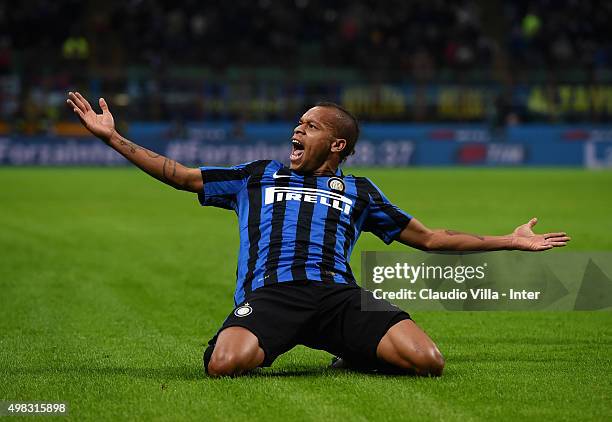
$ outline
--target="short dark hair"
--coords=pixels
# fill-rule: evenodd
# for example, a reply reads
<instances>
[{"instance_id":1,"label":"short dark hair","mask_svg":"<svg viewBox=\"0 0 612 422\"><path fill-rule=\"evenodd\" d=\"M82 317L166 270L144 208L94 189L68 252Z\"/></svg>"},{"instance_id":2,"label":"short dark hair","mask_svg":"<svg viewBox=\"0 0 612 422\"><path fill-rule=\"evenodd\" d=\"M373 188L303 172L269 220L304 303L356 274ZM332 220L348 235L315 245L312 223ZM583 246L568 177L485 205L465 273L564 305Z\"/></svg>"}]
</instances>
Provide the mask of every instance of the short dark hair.
<instances>
[{"instance_id":1,"label":"short dark hair","mask_svg":"<svg viewBox=\"0 0 612 422\"><path fill-rule=\"evenodd\" d=\"M332 108L339 112L338 115L339 118L334 125L335 136L347 140L347 145L340 153L341 161L345 160L355 152L355 146L359 137L360 131L358 122L355 116L346 109L340 105L332 102L324 101L316 103L316 107L323 107Z\"/></svg>"}]
</instances>

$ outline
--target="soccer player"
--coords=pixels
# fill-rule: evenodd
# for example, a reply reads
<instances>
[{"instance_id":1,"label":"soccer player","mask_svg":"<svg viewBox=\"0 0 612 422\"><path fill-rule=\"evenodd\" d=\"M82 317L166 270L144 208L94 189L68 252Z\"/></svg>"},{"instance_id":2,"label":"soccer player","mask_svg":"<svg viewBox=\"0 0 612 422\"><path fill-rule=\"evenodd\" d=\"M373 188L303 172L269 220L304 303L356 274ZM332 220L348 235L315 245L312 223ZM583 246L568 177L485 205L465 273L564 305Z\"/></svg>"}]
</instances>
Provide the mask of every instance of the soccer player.
<instances>
[{"instance_id":1,"label":"soccer player","mask_svg":"<svg viewBox=\"0 0 612 422\"><path fill-rule=\"evenodd\" d=\"M294 129L291 140L290 168L277 161L262 160L226 168L210 167L190 168L135 144L122 136L115 130L113 118L104 99L98 101L103 113L97 114L82 94L69 92L67 102L88 130L148 174L174 188L197 193L200 204L234 210L238 216L240 237L235 306L204 352L204 369L211 376L239 375L257 367L270 365L278 356L299 344L327 351L342 358L343 363L353 367L436 376L442 373L445 361L434 343L411 319L407 313L385 301L378 300L357 285L349 265L349 258L361 231L372 232L386 243L396 241L423 250L476 251L510 249L537 251L563 246L571 239L564 233L534 234L535 218L505 236L479 236L454 231L429 229L416 219L394 206L368 178L344 175L339 166L354 150L359 134L358 122L347 110L333 103L321 103L305 112ZM362 310L362 296L367 303L385 307L383 311L367 312Z\"/></svg>"}]
</instances>

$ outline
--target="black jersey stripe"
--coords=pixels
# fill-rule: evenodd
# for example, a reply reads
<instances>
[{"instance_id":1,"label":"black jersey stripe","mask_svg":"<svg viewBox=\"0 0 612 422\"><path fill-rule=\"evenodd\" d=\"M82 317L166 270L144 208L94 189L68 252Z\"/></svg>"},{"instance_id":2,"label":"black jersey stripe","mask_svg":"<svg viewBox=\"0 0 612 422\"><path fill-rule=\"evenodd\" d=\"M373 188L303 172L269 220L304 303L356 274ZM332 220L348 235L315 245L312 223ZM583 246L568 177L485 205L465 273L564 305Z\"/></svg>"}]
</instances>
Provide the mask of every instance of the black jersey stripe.
<instances>
[{"instance_id":1,"label":"black jersey stripe","mask_svg":"<svg viewBox=\"0 0 612 422\"><path fill-rule=\"evenodd\" d=\"M335 282L334 275L337 271L335 267L335 254L337 235L338 222L340 218L340 211L330 206L327 211L327 215L325 224L323 244L322 255L322 261L320 265L321 280L328 282Z\"/></svg>"},{"instance_id":2,"label":"black jersey stripe","mask_svg":"<svg viewBox=\"0 0 612 422\"><path fill-rule=\"evenodd\" d=\"M348 249L351 243L349 239L352 230L352 236L354 236L354 232L353 223L345 221L340 219L338 226L337 232L337 236L342 236L338 239L342 244L342 253L345 258L344 263L344 268L340 267L336 267L340 270L345 272L349 280L354 281L354 276L351 268L349 262L350 258L348 255Z\"/></svg>"},{"instance_id":3,"label":"black jersey stripe","mask_svg":"<svg viewBox=\"0 0 612 422\"><path fill-rule=\"evenodd\" d=\"M309 253L311 229L312 220L315 204L311 202L301 201L298 215L296 239L295 240L295 251L293 259L292 276L294 280L307 280L306 268L305 268ZM317 188L316 177L312 176L304 176L303 188Z\"/></svg>"},{"instance_id":4,"label":"black jersey stripe","mask_svg":"<svg viewBox=\"0 0 612 422\"><path fill-rule=\"evenodd\" d=\"M203 177L205 177L205 183L217 182L224 181L241 180L248 176L248 172L245 167L245 169L207 169L202 171Z\"/></svg>"},{"instance_id":5,"label":"black jersey stripe","mask_svg":"<svg viewBox=\"0 0 612 422\"><path fill-rule=\"evenodd\" d=\"M254 272L258 256L259 242L261 238L261 232L260 228L261 218L262 196L261 191L261 177L270 161L256 162L252 167L247 166L251 174L249 183L247 187L248 191L248 234L249 244L247 266L247 270L244 283L244 291L249 294L252 290L252 283L254 276Z\"/></svg>"},{"instance_id":6,"label":"black jersey stripe","mask_svg":"<svg viewBox=\"0 0 612 422\"><path fill-rule=\"evenodd\" d=\"M351 223L348 227L345 234L345 240L343 246L343 255L348 258L348 250L354 242L356 233L355 226L369 203L368 187L362 178L355 178L355 186L357 199L351 215Z\"/></svg>"},{"instance_id":7,"label":"black jersey stripe","mask_svg":"<svg viewBox=\"0 0 612 422\"><path fill-rule=\"evenodd\" d=\"M207 198L208 205L216 206L216 207L236 210L236 196L232 194L225 194L223 195L217 195L211 196ZM203 194L197 194L201 196Z\"/></svg>"},{"instance_id":8,"label":"black jersey stripe","mask_svg":"<svg viewBox=\"0 0 612 422\"><path fill-rule=\"evenodd\" d=\"M389 202L385 202L377 189L368 179L369 191L374 201L381 203L385 203L389 206L382 207L381 210L390 217L397 226L403 229L409 222L410 218L405 215L401 213Z\"/></svg>"},{"instance_id":9,"label":"black jersey stripe","mask_svg":"<svg viewBox=\"0 0 612 422\"><path fill-rule=\"evenodd\" d=\"M287 201L274 201L273 206L271 224L271 232L269 244L269 249L267 259L265 264L264 281L264 285L272 284L278 282L277 269L282 247L283 231ZM290 177L284 177L282 178L277 178L274 183L275 187L285 187L289 186Z\"/></svg>"}]
</instances>

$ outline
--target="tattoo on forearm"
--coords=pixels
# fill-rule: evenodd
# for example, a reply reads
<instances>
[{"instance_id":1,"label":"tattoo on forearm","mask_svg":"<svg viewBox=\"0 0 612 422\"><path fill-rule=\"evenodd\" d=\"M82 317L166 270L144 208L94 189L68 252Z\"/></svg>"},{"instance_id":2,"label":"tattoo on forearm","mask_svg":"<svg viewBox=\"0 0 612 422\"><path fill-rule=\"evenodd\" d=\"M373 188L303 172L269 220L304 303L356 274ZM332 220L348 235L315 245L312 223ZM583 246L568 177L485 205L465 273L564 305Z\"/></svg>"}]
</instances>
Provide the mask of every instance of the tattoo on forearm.
<instances>
[{"instance_id":1,"label":"tattoo on forearm","mask_svg":"<svg viewBox=\"0 0 612 422\"><path fill-rule=\"evenodd\" d=\"M162 176L164 180L167 180L166 173L166 166L169 160L168 158L164 158L164 161L162 169Z\"/></svg>"},{"instance_id":2,"label":"tattoo on forearm","mask_svg":"<svg viewBox=\"0 0 612 422\"><path fill-rule=\"evenodd\" d=\"M121 137L120 136L119 141L120 145L128 147L132 153L135 153L137 151L136 146L136 145L129 141Z\"/></svg>"},{"instance_id":3,"label":"tattoo on forearm","mask_svg":"<svg viewBox=\"0 0 612 422\"><path fill-rule=\"evenodd\" d=\"M149 158L157 158L161 156L161 155L149 150L134 143L126 139L121 136L119 136L119 144L123 146L127 146L129 149L131 153L135 153L139 150L143 150Z\"/></svg>"},{"instance_id":4,"label":"tattoo on forearm","mask_svg":"<svg viewBox=\"0 0 612 422\"><path fill-rule=\"evenodd\" d=\"M177 170L177 163L176 161L163 156L138 145L128 140L117 134L119 145L127 147L128 151L134 154L141 149L148 157L153 159L158 158L163 158L161 177L158 176L157 164L159 161L154 165L154 169L150 169L148 170L140 164L136 164L148 173L162 181L174 187L178 188L182 187L175 181Z\"/></svg>"},{"instance_id":5,"label":"tattoo on forearm","mask_svg":"<svg viewBox=\"0 0 612 422\"><path fill-rule=\"evenodd\" d=\"M480 240L483 241L486 239L482 236L471 234L453 230L445 230L445 233L450 236L461 235L469 236Z\"/></svg>"},{"instance_id":6,"label":"tattoo on forearm","mask_svg":"<svg viewBox=\"0 0 612 422\"><path fill-rule=\"evenodd\" d=\"M174 186L179 186L174 182L174 178L176 175L176 170L177 162L168 158L164 157L164 162L162 168L162 177L165 182ZM172 168L172 170L169 169Z\"/></svg>"}]
</instances>

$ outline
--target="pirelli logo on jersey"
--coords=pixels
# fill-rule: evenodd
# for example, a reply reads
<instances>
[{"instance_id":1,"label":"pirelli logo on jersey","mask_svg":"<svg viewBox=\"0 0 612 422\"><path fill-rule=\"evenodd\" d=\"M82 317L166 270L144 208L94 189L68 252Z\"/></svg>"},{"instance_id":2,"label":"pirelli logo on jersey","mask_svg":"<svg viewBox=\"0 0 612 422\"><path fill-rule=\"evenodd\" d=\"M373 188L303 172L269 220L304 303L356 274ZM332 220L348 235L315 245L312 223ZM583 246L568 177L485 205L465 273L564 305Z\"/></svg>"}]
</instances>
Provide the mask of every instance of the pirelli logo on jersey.
<instances>
[{"instance_id":1,"label":"pirelli logo on jersey","mask_svg":"<svg viewBox=\"0 0 612 422\"><path fill-rule=\"evenodd\" d=\"M338 210L349 216L353 204L352 200L344 196L337 193L313 188L291 187L268 187L265 189L264 204L267 205L281 201L292 201L290 200L318 203Z\"/></svg>"}]
</instances>

